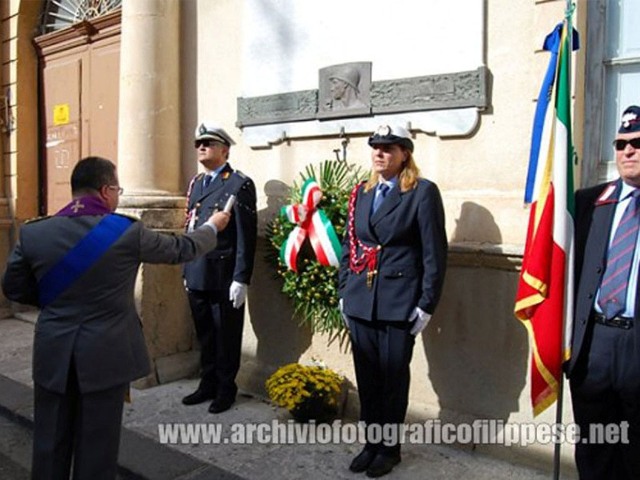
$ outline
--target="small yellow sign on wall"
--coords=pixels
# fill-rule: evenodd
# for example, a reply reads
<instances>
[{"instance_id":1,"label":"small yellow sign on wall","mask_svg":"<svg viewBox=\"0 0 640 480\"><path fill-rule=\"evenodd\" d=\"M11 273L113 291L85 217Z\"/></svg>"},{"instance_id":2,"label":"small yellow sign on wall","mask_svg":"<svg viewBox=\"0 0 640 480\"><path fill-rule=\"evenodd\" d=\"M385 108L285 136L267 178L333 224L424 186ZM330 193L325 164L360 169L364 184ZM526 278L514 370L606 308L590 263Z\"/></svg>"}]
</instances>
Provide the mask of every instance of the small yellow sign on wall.
<instances>
[{"instance_id":1,"label":"small yellow sign on wall","mask_svg":"<svg viewBox=\"0 0 640 480\"><path fill-rule=\"evenodd\" d=\"M69 123L70 114L69 111L69 104L57 104L59 105L54 105L53 110L53 122L54 126L65 125Z\"/></svg>"}]
</instances>

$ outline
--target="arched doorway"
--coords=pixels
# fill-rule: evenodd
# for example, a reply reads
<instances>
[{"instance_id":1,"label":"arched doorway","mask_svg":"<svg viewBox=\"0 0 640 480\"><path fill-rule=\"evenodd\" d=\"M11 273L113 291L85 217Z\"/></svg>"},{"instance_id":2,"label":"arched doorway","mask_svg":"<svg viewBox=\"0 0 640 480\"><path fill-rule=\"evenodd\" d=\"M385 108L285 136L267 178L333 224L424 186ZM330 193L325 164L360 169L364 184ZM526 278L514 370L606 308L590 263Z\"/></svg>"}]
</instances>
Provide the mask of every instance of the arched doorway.
<instances>
[{"instance_id":1,"label":"arched doorway","mask_svg":"<svg viewBox=\"0 0 640 480\"><path fill-rule=\"evenodd\" d=\"M99 155L117 162L118 118L121 0L48 0L45 4L41 26L42 34L34 39L38 56L41 147L41 176L43 183L43 213L52 214L69 201L70 192L70 173L79 159L88 155Z\"/></svg>"}]
</instances>

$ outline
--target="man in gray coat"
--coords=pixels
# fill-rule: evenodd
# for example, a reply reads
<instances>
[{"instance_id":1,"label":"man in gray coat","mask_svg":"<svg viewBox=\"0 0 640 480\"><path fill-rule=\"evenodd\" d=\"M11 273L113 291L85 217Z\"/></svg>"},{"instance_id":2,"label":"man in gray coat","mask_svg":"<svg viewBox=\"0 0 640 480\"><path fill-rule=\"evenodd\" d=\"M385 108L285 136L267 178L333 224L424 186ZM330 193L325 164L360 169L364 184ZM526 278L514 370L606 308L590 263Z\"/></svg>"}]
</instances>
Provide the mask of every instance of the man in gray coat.
<instances>
[{"instance_id":1,"label":"man in gray coat","mask_svg":"<svg viewBox=\"0 0 640 480\"><path fill-rule=\"evenodd\" d=\"M141 262L174 264L186 262L216 247L218 233L228 225L229 214L222 212L214 213L202 227L187 235L179 236L157 233L146 228L140 221L114 213L121 193L115 165L107 159L88 157L80 161L73 170L71 181L73 200L55 215L28 222L21 228L19 241L9 259L2 283L3 292L10 300L36 306L41 309L35 329L33 363L35 421L32 472L32 479L67 479L73 463L74 478L115 479L123 405L129 382L151 372L140 320L135 309L134 292L135 279Z\"/></svg>"}]
</instances>

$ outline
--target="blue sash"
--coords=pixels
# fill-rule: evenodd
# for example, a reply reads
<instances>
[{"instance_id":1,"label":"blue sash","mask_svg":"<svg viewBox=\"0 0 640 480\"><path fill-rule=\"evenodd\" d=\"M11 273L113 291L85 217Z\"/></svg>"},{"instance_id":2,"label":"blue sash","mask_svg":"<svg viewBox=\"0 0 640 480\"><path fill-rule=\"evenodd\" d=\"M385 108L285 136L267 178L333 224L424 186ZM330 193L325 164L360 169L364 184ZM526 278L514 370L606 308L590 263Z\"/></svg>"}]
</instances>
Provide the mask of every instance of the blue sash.
<instances>
[{"instance_id":1,"label":"blue sash","mask_svg":"<svg viewBox=\"0 0 640 480\"><path fill-rule=\"evenodd\" d=\"M38 290L40 306L43 307L50 303L54 300L93 265L111 246L134 221L123 216L110 214L106 216L86 235L57 263L47 271L38 283Z\"/></svg>"}]
</instances>

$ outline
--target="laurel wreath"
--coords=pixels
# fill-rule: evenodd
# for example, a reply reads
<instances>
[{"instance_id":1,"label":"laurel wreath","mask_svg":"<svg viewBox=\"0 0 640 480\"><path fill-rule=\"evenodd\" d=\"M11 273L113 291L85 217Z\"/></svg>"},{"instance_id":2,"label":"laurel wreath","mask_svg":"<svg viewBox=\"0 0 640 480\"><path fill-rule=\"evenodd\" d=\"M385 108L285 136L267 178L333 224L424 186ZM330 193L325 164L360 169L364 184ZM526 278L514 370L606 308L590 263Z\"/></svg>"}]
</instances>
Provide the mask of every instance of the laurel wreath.
<instances>
[{"instance_id":1,"label":"laurel wreath","mask_svg":"<svg viewBox=\"0 0 640 480\"><path fill-rule=\"evenodd\" d=\"M282 292L293 300L295 314L299 316L303 325L307 325L313 333L325 333L329 335L329 344L337 339L342 346L347 337L347 332L342 321L338 306L338 268L333 266L323 266L318 262L307 238L303 244L298 258L297 273L287 268L278 255L290 232L297 226L282 215L278 215L266 226L266 236L274 250L267 257L274 266L277 276L283 280ZM293 183L288 196L288 203L297 204L301 202L301 187L308 179L313 178L318 182L322 191L322 197L317 207L323 210L330 221L340 239L344 238L349 196L354 185L365 178L365 173L359 168L337 160L329 160L320 163L317 167L309 164L299 174L301 181Z\"/></svg>"}]
</instances>

